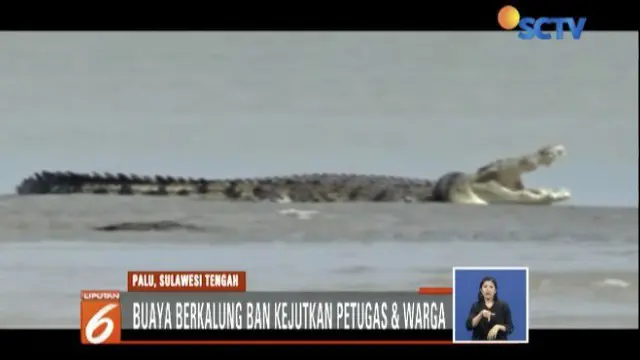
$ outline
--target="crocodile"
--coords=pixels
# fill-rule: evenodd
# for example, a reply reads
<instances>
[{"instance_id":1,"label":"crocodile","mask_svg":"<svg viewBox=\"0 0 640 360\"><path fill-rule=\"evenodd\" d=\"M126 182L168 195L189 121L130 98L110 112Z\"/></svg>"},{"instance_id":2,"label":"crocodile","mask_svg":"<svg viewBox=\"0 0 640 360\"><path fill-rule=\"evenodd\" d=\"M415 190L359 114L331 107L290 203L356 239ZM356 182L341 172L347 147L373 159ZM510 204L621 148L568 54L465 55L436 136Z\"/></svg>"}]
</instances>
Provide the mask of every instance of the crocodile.
<instances>
[{"instance_id":1,"label":"crocodile","mask_svg":"<svg viewBox=\"0 0 640 360\"><path fill-rule=\"evenodd\" d=\"M503 203L530 204L550 204L568 200L571 195L567 189L529 188L524 186L522 175L536 170L542 166L549 166L567 153L564 145L549 145L524 155L497 159L471 172L456 171L447 173L437 179L418 178L378 175L331 173L295 174L283 176L225 179L189 178L159 175L150 176L104 173L81 173L69 171L40 171L26 178L15 188L18 195L53 194L93 194L171 196L194 197L216 201L275 202L314 202L318 203L337 202L437 202L485 205Z\"/></svg>"}]
</instances>

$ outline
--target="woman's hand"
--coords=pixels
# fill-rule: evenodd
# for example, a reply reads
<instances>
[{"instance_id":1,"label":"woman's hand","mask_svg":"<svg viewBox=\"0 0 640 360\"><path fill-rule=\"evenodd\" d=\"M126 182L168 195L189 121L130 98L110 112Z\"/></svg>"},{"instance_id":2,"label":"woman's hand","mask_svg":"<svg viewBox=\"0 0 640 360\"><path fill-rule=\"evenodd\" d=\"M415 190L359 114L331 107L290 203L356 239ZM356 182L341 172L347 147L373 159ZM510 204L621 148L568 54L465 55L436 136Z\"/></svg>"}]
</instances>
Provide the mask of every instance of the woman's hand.
<instances>
[{"instance_id":1,"label":"woman's hand","mask_svg":"<svg viewBox=\"0 0 640 360\"><path fill-rule=\"evenodd\" d=\"M486 318L489 322L491 320L491 316L494 315L493 313L486 309L481 311L482 317Z\"/></svg>"},{"instance_id":2,"label":"woman's hand","mask_svg":"<svg viewBox=\"0 0 640 360\"><path fill-rule=\"evenodd\" d=\"M472 327L476 327L483 317L490 321L492 315L496 315L485 309L485 310L480 311L477 315L476 314L472 320Z\"/></svg>"},{"instance_id":3,"label":"woman's hand","mask_svg":"<svg viewBox=\"0 0 640 360\"><path fill-rule=\"evenodd\" d=\"M505 329L503 325L494 325L488 333L487 339L489 340L493 340L496 338L499 331L504 331Z\"/></svg>"}]
</instances>

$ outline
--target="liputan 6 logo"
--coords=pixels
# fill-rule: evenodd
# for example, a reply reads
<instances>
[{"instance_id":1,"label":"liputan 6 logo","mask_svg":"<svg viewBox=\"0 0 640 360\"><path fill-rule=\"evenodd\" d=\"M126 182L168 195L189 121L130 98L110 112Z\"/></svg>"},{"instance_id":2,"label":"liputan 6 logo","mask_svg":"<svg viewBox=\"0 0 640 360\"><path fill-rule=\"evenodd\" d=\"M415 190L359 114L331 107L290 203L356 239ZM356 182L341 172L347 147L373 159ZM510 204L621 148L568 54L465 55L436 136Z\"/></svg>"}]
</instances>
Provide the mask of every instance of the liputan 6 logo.
<instances>
[{"instance_id":1,"label":"liputan 6 logo","mask_svg":"<svg viewBox=\"0 0 640 360\"><path fill-rule=\"evenodd\" d=\"M120 292L111 290L83 290L81 293L81 307L80 322L81 342L84 344L115 344L120 342L121 338L121 321Z\"/></svg>"}]
</instances>

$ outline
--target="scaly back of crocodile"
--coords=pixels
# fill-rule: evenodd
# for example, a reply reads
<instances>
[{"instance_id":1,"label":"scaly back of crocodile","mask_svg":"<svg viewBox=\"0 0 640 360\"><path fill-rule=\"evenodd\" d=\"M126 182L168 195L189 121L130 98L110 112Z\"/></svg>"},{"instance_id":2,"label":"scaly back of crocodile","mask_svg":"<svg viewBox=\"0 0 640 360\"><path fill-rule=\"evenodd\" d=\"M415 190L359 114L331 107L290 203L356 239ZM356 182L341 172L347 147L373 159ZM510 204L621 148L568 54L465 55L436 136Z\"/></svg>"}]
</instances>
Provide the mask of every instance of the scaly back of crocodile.
<instances>
[{"instance_id":1,"label":"scaly back of crocodile","mask_svg":"<svg viewBox=\"0 0 640 360\"><path fill-rule=\"evenodd\" d=\"M17 193L22 195L37 194L97 194L175 196L196 196L212 200L253 201L333 202L365 201L374 202L420 202L429 201L433 184L430 180L379 175L343 174L332 173L298 174L276 177L267 177L224 179L189 178L157 175L153 176L128 175L124 174L97 173L87 174L71 172L58 172L42 171L24 179L16 189Z\"/></svg>"}]
</instances>

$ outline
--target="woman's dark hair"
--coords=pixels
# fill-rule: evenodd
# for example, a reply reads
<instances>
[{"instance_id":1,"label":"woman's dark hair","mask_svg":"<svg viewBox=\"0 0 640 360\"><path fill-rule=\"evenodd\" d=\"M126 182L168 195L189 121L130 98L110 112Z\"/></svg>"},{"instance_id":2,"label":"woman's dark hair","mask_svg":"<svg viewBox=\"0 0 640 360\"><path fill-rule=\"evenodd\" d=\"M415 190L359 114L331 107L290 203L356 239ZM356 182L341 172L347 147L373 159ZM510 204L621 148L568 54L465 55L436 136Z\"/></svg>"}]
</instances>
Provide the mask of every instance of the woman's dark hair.
<instances>
[{"instance_id":1,"label":"woman's dark hair","mask_svg":"<svg viewBox=\"0 0 640 360\"><path fill-rule=\"evenodd\" d=\"M494 301L498 301L499 300L498 295L498 285L497 280L493 277L489 276L485 276L481 281L479 285L478 298L478 303L482 303L484 301L484 297L482 293L482 288L484 283L487 282L491 282L494 286L496 290L494 297Z\"/></svg>"}]
</instances>

